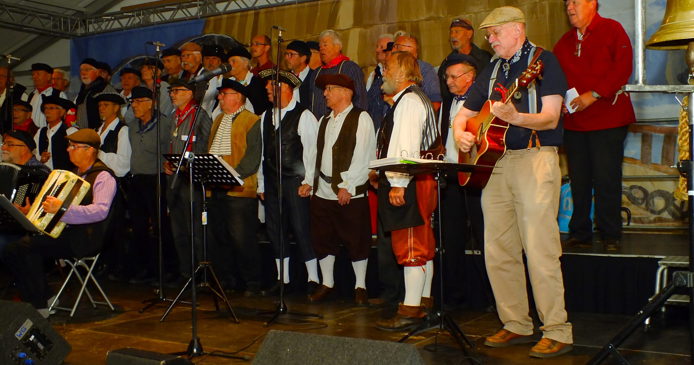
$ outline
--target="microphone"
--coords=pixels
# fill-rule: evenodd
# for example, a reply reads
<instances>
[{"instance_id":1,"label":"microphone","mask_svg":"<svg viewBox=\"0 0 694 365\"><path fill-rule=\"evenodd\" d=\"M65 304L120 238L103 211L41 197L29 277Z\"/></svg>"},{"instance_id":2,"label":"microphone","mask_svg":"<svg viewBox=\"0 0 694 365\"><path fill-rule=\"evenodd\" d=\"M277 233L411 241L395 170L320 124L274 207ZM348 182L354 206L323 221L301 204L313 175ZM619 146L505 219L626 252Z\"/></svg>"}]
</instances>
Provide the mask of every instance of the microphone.
<instances>
[{"instance_id":1,"label":"microphone","mask_svg":"<svg viewBox=\"0 0 694 365\"><path fill-rule=\"evenodd\" d=\"M2 55L2 57L6 58L8 62L9 63L13 61L20 61L21 59L21 58L13 56L10 54L4 54L6 55Z\"/></svg>"},{"instance_id":2,"label":"microphone","mask_svg":"<svg viewBox=\"0 0 694 365\"><path fill-rule=\"evenodd\" d=\"M231 71L231 64L225 63L220 65L220 67L212 71L207 71L193 78L190 82L192 83L196 83L209 80L216 76Z\"/></svg>"},{"instance_id":3,"label":"microphone","mask_svg":"<svg viewBox=\"0 0 694 365\"><path fill-rule=\"evenodd\" d=\"M280 31L286 31L286 29L282 27L277 25L273 25L272 28L275 29L279 30Z\"/></svg>"},{"instance_id":4,"label":"microphone","mask_svg":"<svg viewBox=\"0 0 694 365\"><path fill-rule=\"evenodd\" d=\"M152 45L158 47L164 47L167 46L163 43L156 41L146 41L145 44Z\"/></svg>"}]
</instances>

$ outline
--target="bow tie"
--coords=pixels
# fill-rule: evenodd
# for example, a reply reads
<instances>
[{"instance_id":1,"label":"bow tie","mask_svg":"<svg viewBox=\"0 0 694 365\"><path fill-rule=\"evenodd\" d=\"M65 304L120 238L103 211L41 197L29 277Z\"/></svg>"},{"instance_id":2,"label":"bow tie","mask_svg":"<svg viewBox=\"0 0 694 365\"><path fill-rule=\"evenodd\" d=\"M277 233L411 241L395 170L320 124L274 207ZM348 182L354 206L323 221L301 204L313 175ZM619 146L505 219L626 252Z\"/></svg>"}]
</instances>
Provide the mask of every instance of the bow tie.
<instances>
[{"instance_id":1,"label":"bow tie","mask_svg":"<svg viewBox=\"0 0 694 365\"><path fill-rule=\"evenodd\" d=\"M458 95L454 96L455 101L462 101L466 99L466 95Z\"/></svg>"}]
</instances>

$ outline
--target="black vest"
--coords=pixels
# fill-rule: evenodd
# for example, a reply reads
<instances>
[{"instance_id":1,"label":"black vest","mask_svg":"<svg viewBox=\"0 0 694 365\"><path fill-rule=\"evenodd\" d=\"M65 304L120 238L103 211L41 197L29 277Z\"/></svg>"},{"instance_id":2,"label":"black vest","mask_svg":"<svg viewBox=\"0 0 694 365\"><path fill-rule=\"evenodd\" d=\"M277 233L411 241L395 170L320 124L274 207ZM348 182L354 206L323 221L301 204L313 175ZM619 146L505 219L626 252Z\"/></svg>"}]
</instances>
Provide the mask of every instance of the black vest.
<instances>
[{"instance_id":1,"label":"black vest","mask_svg":"<svg viewBox=\"0 0 694 365\"><path fill-rule=\"evenodd\" d=\"M305 167L303 163L303 146L298 131L299 122L302 114L307 108L297 103L295 108L285 114L284 118L281 121L281 142L282 176L287 177L299 176L302 177L305 175ZM265 174L271 173L277 176L278 172L277 157L277 145L279 136L272 121L274 108L266 110L263 127L264 163L263 168Z\"/></svg>"},{"instance_id":2,"label":"black vest","mask_svg":"<svg viewBox=\"0 0 694 365\"><path fill-rule=\"evenodd\" d=\"M81 257L94 255L100 251L103 244L104 234L115 210L112 202L107 218L101 221L92 223L69 225L63 233L70 242L71 248L77 257ZM86 181L92 185L80 204L81 205L88 205L92 203L93 197L93 190L94 183L100 172L105 171L115 178L114 173L101 161L97 160L91 168L82 175ZM115 195L113 201L117 201Z\"/></svg>"},{"instance_id":3,"label":"black vest","mask_svg":"<svg viewBox=\"0 0 694 365\"><path fill-rule=\"evenodd\" d=\"M67 152L68 142L65 137L67 134L68 127L62 122L61 125L51 138L50 143L51 147L51 151L48 151L49 141L47 134L48 127L41 128L39 132L39 153L47 152L47 151L51 153L51 157L53 164L53 169L71 170L75 167L69 159L69 156Z\"/></svg>"},{"instance_id":4,"label":"black vest","mask_svg":"<svg viewBox=\"0 0 694 365\"><path fill-rule=\"evenodd\" d=\"M383 82L380 67L378 64L374 72L374 77L371 86L367 91L368 107L368 111L374 123L374 127L376 131L380 128L383 119L388 110L389 106L383 99L383 93L381 89Z\"/></svg>"},{"instance_id":5,"label":"black vest","mask_svg":"<svg viewBox=\"0 0 694 365\"><path fill-rule=\"evenodd\" d=\"M108 153L117 153L119 139L118 141L119 132L126 124L119 120L118 124L116 126L113 130L109 131L104 140L100 148L103 152Z\"/></svg>"},{"instance_id":6,"label":"black vest","mask_svg":"<svg viewBox=\"0 0 694 365\"><path fill-rule=\"evenodd\" d=\"M346 116L337 139L332 147L332 156L331 187L333 191L337 194L339 190L338 186L342 181L341 172L347 171L350 167L356 144L356 135L358 128L360 114L365 111L356 107L354 107ZM317 147L316 162L313 186L315 192L318 188L319 178L321 170L322 158L325 142L325 132L327 127L329 115L325 115L321 120L317 138ZM368 181L362 185L355 188L355 195L360 195L365 193L368 187Z\"/></svg>"},{"instance_id":7,"label":"black vest","mask_svg":"<svg viewBox=\"0 0 694 365\"><path fill-rule=\"evenodd\" d=\"M309 109L313 106L311 104L312 86L310 81L313 77L313 75L317 71L310 69L309 70L303 82L299 87L300 103L304 106Z\"/></svg>"}]
</instances>

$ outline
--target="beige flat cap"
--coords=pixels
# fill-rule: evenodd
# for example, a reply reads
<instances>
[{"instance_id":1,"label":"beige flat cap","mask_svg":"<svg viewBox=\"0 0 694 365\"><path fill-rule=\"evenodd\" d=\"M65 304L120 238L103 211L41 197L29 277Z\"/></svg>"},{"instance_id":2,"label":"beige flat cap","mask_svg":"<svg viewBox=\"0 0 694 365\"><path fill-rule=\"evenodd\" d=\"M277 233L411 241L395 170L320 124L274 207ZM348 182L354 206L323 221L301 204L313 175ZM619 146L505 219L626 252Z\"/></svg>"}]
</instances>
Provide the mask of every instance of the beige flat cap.
<instances>
[{"instance_id":1,"label":"beige flat cap","mask_svg":"<svg viewBox=\"0 0 694 365\"><path fill-rule=\"evenodd\" d=\"M513 22L525 23L525 18L523 12L519 9L515 7L507 6L503 6L494 9L482 22L478 28L481 29L501 25L506 23Z\"/></svg>"}]
</instances>

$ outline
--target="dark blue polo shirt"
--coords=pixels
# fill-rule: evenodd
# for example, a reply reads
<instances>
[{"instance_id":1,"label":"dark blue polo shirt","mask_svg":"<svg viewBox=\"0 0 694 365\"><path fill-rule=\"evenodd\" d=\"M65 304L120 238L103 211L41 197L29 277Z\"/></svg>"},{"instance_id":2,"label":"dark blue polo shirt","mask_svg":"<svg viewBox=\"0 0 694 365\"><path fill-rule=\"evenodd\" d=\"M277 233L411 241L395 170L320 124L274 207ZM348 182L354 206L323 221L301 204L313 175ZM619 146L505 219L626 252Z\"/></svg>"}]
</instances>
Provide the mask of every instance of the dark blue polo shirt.
<instances>
[{"instance_id":1,"label":"dark blue polo shirt","mask_svg":"<svg viewBox=\"0 0 694 365\"><path fill-rule=\"evenodd\" d=\"M474 111L480 111L487 100L502 100L499 92L493 91L490 97L488 91L491 75L497 63L502 63L498 69L496 83L500 83L508 88L521 74L527 68L529 54L532 47L527 40L522 48L509 60L497 58L492 60L471 86L469 95L464 105L468 109ZM542 96L557 95L564 96L568 86L565 76L555 55L544 49L539 59L543 61L544 67L542 74L542 79L536 78L537 112L542 111ZM506 135L506 145L508 149L526 149L533 130L511 125ZM555 129L537 132L541 146L558 146L562 144L563 127L561 119ZM520 88L520 100L512 96L512 101L519 113L528 113L528 89ZM508 74L503 70L503 63L509 63Z\"/></svg>"}]
</instances>

